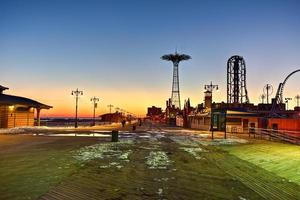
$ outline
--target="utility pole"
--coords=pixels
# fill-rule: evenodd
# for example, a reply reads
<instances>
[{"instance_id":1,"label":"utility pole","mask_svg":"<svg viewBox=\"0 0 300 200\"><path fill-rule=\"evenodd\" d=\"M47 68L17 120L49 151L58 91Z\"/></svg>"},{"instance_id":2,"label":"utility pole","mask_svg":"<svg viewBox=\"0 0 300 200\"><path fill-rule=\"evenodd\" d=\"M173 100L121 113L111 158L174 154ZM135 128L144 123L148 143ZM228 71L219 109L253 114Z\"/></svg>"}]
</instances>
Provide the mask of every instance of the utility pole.
<instances>
[{"instance_id":1,"label":"utility pole","mask_svg":"<svg viewBox=\"0 0 300 200\"><path fill-rule=\"evenodd\" d=\"M79 96L83 95L83 91L79 91L78 88L74 91L72 91L71 95L75 96L76 102L75 117L75 128L79 127L78 126L78 102Z\"/></svg>"},{"instance_id":2,"label":"utility pole","mask_svg":"<svg viewBox=\"0 0 300 200\"><path fill-rule=\"evenodd\" d=\"M111 110L114 106L110 104L106 107L109 107L110 113L110 123L112 122L111 118L112 119L111 113L112 115Z\"/></svg>"},{"instance_id":3,"label":"utility pole","mask_svg":"<svg viewBox=\"0 0 300 200\"><path fill-rule=\"evenodd\" d=\"M299 94L295 96L295 98L297 102L297 107L299 107L300 94L299 96Z\"/></svg>"},{"instance_id":4,"label":"utility pole","mask_svg":"<svg viewBox=\"0 0 300 200\"><path fill-rule=\"evenodd\" d=\"M289 110L288 103L291 99L292 101L292 98L285 98L285 102L287 105L287 110Z\"/></svg>"},{"instance_id":5,"label":"utility pole","mask_svg":"<svg viewBox=\"0 0 300 200\"><path fill-rule=\"evenodd\" d=\"M96 123L95 118L95 111L97 107L97 102L99 102L99 98L98 98L94 96L94 97L89 100L93 103L93 125L94 127Z\"/></svg>"}]
</instances>

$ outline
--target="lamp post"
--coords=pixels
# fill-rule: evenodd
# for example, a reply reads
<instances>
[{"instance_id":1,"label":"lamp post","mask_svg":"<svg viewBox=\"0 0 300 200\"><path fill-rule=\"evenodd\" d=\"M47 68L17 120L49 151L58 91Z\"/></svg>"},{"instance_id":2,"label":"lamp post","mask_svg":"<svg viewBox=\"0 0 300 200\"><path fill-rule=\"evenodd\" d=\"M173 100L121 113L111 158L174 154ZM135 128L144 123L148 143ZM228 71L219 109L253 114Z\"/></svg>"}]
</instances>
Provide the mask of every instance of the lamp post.
<instances>
[{"instance_id":1,"label":"lamp post","mask_svg":"<svg viewBox=\"0 0 300 200\"><path fill-rule=\"evenodd\" d=\"M292 101L292 98L285 98L285 102L287 105L287 110L289 110L288 103L291 99Z\"/></svg>"},{"instance_id":2,"label":"lamp post","mask_svg":"<svg viewBox=\"0 0 300 200\"><path fill-rule=\"evenodd\" d=\"M94 97L89 100L93 103L93 125L94 127L96 123L95 118L95 111L97 107L98 104L96 103L99 102L99 98L98 98L94 96Z\"/></svg>"},{"instance_id":3,"label":"lamp post","mask_svg":"<svg viewBox=\"0 0 300 200\"><path fill-rule=\"evenodd\" d=\"M264 100L266 97L265 93L264 95L263 93L260 97L260 99L263 101L260 103L264 104Z\"/></svg>"},{"instance_id":4,"label":"lamp post","mask_svg":"<svg viewBox=\"0 0 300 200\"><path fill-rule=\"evenodd\" d=\"M273 92L273 86L270 84L266 84L263 89L263 91L266 96L267 100L267 104L269 104L269 97Z\"/></svg>"},{"instance_id":5,"label":"lamp post","mask_svg":"<svg viewBox=\"0 0 300 200\"><path fill-rule=\"evenodd\" d=\"M83 95L83 91L79 91L78 88L74 91L72 91L71 95L75 96L76 101L75 116L75 128L79 127L78 126L78 102L79 96Z\"/></svg>"},{"instance_id":6,"label":"lamp post","mask_svg":"<svg viewBox=\"0 0 300 200\"><path fill-rule=\"evenodd\" d=\"M299 105L300 95L298 93L295 97L295 98L297 102L297 107L299 107Z\"/></svg>"},{"instance_id":7,"label":"lamp post","mask_svg":"<svg viewBox=\"0 0 300 200\"><path fill-rule=\"evenodd\" d=\"M112 115L111 110L113 106L114 108L114 106L110 104L106 107L109 107L110 113L110 124L112 120L111 121L112 118L111 113Z\"/></svg>"},{"instance_id":8,"label":"lamp post","mask_svg":"<svg viewBox=\"0 0 300 200\"><path fill-rule=\"evenodd\" d=\"M216 89L218 91L219 90L219 86L218 85L214 85L212 82L208 85L204 85L204 89L212 93L210 94L212 95L213 90Z\"/></svg>"}]
</instances>

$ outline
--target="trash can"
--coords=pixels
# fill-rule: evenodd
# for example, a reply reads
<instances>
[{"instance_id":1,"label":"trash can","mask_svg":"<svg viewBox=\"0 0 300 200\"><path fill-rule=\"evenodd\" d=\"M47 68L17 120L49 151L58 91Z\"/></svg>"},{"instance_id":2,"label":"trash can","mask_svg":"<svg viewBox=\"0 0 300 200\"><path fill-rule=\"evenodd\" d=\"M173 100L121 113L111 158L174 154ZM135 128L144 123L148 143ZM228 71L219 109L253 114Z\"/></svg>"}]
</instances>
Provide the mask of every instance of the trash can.
<instances>
[{"instance_id":1,"label":"trash can","mask_svg":"<svg viewBox=\"0 0 300 200\"><path fill-rule=\"evenodd\" d=\"M112 140L110 141L114 142L118 142L118 130L113 130L112 133Z\"/></svg>"}]
</instances>

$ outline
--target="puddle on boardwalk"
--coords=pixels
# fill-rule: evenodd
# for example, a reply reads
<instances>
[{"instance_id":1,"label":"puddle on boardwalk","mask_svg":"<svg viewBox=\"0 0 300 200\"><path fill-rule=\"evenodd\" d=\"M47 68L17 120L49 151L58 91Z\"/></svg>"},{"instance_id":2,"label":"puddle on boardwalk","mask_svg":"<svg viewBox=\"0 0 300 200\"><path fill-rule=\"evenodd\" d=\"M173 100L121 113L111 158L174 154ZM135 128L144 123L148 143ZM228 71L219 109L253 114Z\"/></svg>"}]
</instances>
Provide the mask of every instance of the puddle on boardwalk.
<instances>
[{"instance_id":1,"label":"puddle on boardwalk","mask_svg":"<svg viewBox=\"0 0 300 200\"><path fill-rule=\"evenodd\" d=\"M41 136L58 137L109 137L107 138L111 137L111 131L92 131L94 132L81 133L83 132L75 133L77 132L69 133L47 133L31 134L34 136ZM124 132L120 132L119 135L120 138L132 138L136 136L137 135L136 133Z\"/></svg>"}]
</instances>

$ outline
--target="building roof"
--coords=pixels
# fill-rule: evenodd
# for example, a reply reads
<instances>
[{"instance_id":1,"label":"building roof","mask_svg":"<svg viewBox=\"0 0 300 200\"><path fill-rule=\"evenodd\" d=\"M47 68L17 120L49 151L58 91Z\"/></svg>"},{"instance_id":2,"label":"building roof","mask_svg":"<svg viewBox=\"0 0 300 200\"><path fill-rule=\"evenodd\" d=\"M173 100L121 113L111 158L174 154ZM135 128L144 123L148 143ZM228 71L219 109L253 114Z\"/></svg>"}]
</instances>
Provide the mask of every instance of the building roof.
<instances>
[{"instance_id":1,"label":"building roof","mask_svg":"<svg viewBox=\"0 0 300 200\"><path fill-rule=\"evenodd\" d=\"M0 94L2 94L4 90L7 90L10 89L1 85L0 86Z\"/></svg>"},{"instance_id":2,"label":"building roof","mask_svg":"<svg viewBox=\"0 0 300 200\"><path fill-rule=\"evenodd\" d=\"M31 99L23 97L16 96L3 94L0 94L0 105L21 105L28 106L36 108L44 109L48 109L52 108L52 106L46 105Z\"/></svg>"},{"instance_id":3,"label":"building roof","mask_svg":"<svg viewBox=\"0 0 300 200\"><path fill-rule=\"evenodd\" d=\"M252 117L250 116L254 117L258 116L257 113L250 112L244 111L228 110L226 112L227 116L242 116L247 117L245 116Z\"/></svg>"}]
</instances>

